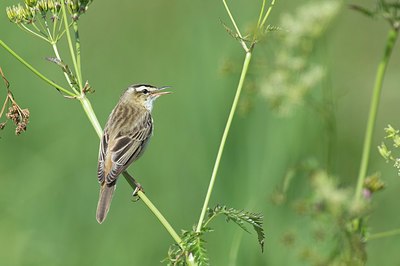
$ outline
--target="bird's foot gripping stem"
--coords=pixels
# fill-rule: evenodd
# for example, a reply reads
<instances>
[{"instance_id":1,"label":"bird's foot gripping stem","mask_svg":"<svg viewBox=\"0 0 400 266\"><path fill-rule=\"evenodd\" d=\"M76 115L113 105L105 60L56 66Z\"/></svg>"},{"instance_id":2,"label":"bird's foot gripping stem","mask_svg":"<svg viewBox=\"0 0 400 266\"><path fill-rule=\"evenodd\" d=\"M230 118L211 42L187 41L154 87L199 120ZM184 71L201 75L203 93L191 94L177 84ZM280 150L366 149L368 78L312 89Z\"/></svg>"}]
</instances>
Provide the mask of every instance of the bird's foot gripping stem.
<instances>
[{"instance_id":1,"label":"bird's foot gripping stem","mask_svg":"<svg viewBox=\"0 0 400 266\"><path fill-rule=\"evenodd\" d=\"M138 196L138 192L141 191L144 193L143 187L141 186L139 182L138 182L126 171L123 173L127 175L125 176L128 176L131 181L136 185L136 187L132 195L134 197L138 197L132 201L136 202L141 198Z\"/></svg>"}]
</instances>

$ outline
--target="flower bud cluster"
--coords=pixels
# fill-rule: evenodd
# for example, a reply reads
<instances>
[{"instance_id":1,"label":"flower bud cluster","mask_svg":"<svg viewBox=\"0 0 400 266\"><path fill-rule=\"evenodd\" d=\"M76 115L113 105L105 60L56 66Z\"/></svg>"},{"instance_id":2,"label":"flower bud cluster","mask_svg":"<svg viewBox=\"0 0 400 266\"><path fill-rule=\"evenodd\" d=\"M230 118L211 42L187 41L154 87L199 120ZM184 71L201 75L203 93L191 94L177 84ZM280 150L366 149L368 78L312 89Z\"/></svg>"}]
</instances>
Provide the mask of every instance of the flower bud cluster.
<instances>
[{"instance_id":1,"label":"flower bud cluster","mask_svg":"<svg viewBox=\"0 0 400 266\"><path fill-rule=\"evenodd\" d=\"M29 24L35 22L39 16L45 19L49 13L53 21L60 18L59 17L62 1L60 0L25 0L25 5L18 4L17 6L7 7L6 10L7 15L11 22L18 24ZM72 18L76 20L83 13L87 10L88 6L93 0L66 0L65 3Z\"/></svg>"},{"instance_id":2,"label":"flower bud cluster","mask_svg":"<svg viewBox=\"0 0 400 266\"><path fill-rule=\"evenodd\" d=\"M89 4L94 0L66 0L65 3L71 15L74 20L77 20L82 13L85 13L88 8Z\"/></svg>"}]
</instances>

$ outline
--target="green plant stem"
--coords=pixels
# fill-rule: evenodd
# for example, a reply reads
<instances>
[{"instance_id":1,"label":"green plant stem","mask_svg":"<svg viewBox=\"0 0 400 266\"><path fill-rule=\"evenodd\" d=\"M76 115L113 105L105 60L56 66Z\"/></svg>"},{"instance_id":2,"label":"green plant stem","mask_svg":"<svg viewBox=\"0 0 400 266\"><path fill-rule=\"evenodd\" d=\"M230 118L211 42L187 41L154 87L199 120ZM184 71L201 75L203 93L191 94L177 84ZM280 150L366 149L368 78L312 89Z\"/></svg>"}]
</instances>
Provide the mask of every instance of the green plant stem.
<instances>
[{"instance_id":1,"label":"green plant stem","mask_svg":"<svg viewBox=\"0 0 400 266\"><path fill-rule=\"evenodd\" d=\"M172 227L164 217L152 203L143 192L139 190L138 195L140 198L148 207L159 220L174 239L180 246L182 250L185 249L181 245L182 240ZM132 188L135 188L136 186L132 179L124 172L123 171L123 175L128 183L130 184Z\"/></svg>"},{"instance_id":2,"label":"green plant stem","mask_svg":"<svg viewBox=\"0 0 400 266\"><path fill-rule=\"evenodd\" d=\"M264 13L265 5L266 0L263 0L262 7L260 12L259 17L257 24L258 29L260 26L263 14Z\"/></svg>"},{"instance_id":3,"label":"green plant stem","mask_svg":"<svg viewBox=\"0 0 400 266\"><path fill-rule=\"evenodd\" d=\"M81 64L80 45L80 40L78 26L76 19L73 22L73 27L75 34L75 43L77 62L77 75L78 81L81 85L82 83L82 79Z\"/></svg>"},{"instance_id":4,"label":"green plant stem","mask_svg":"<svg viewBox=\"0 0 400 266\"><path fill-rule=\"evenodd\" d=\"M393 27L390 32L388 38L384 54L377 71L374 89L370 109L365 136L362 155L360 167L356 189L355 196L356 201L360 200L368 166L369 157L373 134L379 102L382 87L384 76L390 56L394 46L395 41L398 35L398 30Z\"/></svg>"},{"instance_id":5,"label":"green plant stem","mask_svg":"<svg viewBox=\"0 0 400 266\"><path fill-rule=\"evenodd\" d=\"M73 91L74 91L75 95L79 95L79 93L75 88L72 83L67 73L65 72L64 71L64 75L68 83L68 84ZM58 51L58 49L55 41L54 42L53 40L52 47L57 59L60 61L62 61Z\"/></svg>"},{"instance_id":6,"label":"green plant stem","mask_svg":"<svg viewBox=\"0 0 400 266\"><path fill-rule=\"evenodd\" d=\"M100 138L101 140L103 131L93 110L93 109L89 100L84 94L83 97L79 97L78 99L79 99L86 114L88 118L96 132L99 138ZM136 186L132 187L135 188L135 187Z\"/></svg>"},{"instance_id":7,"label":"green plant stem","mask_svg":"<svg viewBox=\"0 0 400 266\"><path fill-rule=\"evenodd\" d=\"M56 35L56 31L58 20L59 19L55 19L53 22L53 28L52 32L53 40L56 41L58 40L58 36Z\"/></svg>"},{"instance_id":8,"label":"green plant stem","mask_svg":"<svg viewBox=\"0 0 400 266\"><path fill-rule=\"evenodd\" d=\"M251 60L252 53L247 51L245 58L241 74L237 88L235 96L230 112L225 128L220 144L217 156L211 177L211 178L206 196L196 230L198 232L200 232L205 215L209 202L218 170L226 141L231 125L237 106L243 86L244 82L247 72L249 64Z\"/></svg>"},{"instance_id":9,"label":"green plant stem","mask_svg":"<svg viewBox=\"0 0 400 266\"><path fill-rule=\"evenodd\" d=\"M260 25L259 26L260 30L263 27L272 9L275 4L275 0L272 0L270 5Z\"/></svg>"},{"instance_id":10,"label":"green plant stem","mask_svg":"<svg viewBox=\"0 0 400 266\"><path fill-rule=\"evenodd\" d=\"M229 17L230 17L231 21L235 28L236 32L240 39L240 43L245 51L247 52L245 53L249 52L249 49L246 44L243 40L243 38L237 25L234 19L226 2L226 0L222 0L225 8L227 12Z\"/></svg>"},{"instance_id":11,"label":"green plant stem","mask_svg":"<svg viewBox=\"0 0 400 266\"><path fill-rule=\"evenodd\" d=\"M234 19L226 2L226 0L223 0L223 3L228 14L228 15L230 18L232 22L232 24L233 24L238 35L241 39L243 38L237 25Z\"/></svg>"},{"instance_id":12,"label":"green plant stem","mask_svg":"<svg viewBox=\"0 0 400 266\"><path fill-rule=\"evenodd\" d=\"M17 24L18 27L24 31L47 42L50 43L50 41L46 38L39 34L33 31L27 27L23 24Z\"/></svg>"},{"instance_id":13,"label":"green plant stem","mask_svg":"<svg viewBox=\"0 0 400 266\"><path fill-rule=\"evenodd\" d=\"M28 63L24 60L18 55L9 47L1 40L0 41L0 45L4 48L12 55L30 70L40 78L52 86L56 88L66 94L70 96L76 96L73 93L65 89L59 85L53 82L49 79L43 75Z\"/></svg>"},{"instance_id":14,"label":"green plant stem","mask_svg":"<svg viewBox=\"0 0 400 266\"><path fill-rule=\"evenodd\" d=\"M142 191L138 191L138 195L140 198L147 206L159 220L176 242L181 248L183 251L184 247L180 244L182 244L182 240L172 227L164 217L152 203Z\"/></svg>"},{"instance_id":15,"label":"green plant stem","mask_svg":"<svg viewBox=\"0 0 400 266\"><path fill-rule=\"evenodd\" d=\"M78 72L79 74L78 70L77 63L74 50L72 43L71 34L70 36L69 26L66 14L65 5L65 4L63 1L61 7L62 9L63 17L65 28L65 30L67 37L68 44L70 52L74 67L76 75L78 76L78 86L81 91L82 89L82 83L79 77Z\"/></svg>"},{"instance_id":16,"label":"green plant stem","mask_svg":"<svg viewBox=\"0 0 400 266\"><path fill-rule=\"evenodd\" d=\"M367 241L380 238L391 236L399 235L400 233L400 229L396 229L394 230L373 234L367 237L366 240Z\"/></svg>"}]
</instances>

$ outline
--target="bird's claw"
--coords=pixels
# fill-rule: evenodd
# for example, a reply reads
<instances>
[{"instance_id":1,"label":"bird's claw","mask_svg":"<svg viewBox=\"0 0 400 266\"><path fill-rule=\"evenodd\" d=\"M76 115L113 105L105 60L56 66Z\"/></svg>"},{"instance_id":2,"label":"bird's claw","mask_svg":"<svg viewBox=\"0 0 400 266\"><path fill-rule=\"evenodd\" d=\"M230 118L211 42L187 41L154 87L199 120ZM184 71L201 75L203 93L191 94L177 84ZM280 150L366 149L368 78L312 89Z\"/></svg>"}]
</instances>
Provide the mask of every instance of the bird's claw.
<instances>
[{"instance_id":1,"label":"bird's claw","mask_svg":"<svg viewBox=\"0 0 400 266\"><path fill-rule=\"evenodd\" d=\"M137 181L136 183L136 187L132 195L134 197L138 197L132 201L134 202L138 202L136 201L140 200L140 198L138 194L139 190L140 191L144 192L143 188Z\"/></svg>"}]
</instances>

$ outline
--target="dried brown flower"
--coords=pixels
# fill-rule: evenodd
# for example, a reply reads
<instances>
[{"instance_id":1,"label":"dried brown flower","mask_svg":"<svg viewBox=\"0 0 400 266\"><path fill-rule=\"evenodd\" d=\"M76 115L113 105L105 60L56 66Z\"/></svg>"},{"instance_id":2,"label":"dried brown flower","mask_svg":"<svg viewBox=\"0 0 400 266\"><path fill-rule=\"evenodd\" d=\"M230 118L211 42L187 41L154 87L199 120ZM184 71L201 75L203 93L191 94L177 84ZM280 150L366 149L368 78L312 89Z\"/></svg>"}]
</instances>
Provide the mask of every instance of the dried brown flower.
<instances>
[{"instance_id":1,"label":"dried brown flower","mask_svg":"<svg viewBox=\"0 0 400 266\"><path fill-rule=\"evenodd\" d=\"M9 84L7 80L6 80L2 71L0 67L0 73L4 80L7 88L7 95L2 108L0 112L0 120L6 107L10 104L12 105L8 108L8 112L5 115L6 119L9 119L4 122L0 124L0 130L4 129L8 120L9 120L13 121L15 126L16 126L15 132L16 136L21 134L21 132L25 132L27 127L27 123L29 123L29 119L30 113L28 109L21 109L14 99L14 98L9 88Z\"/></svg>"}]
</instances>

